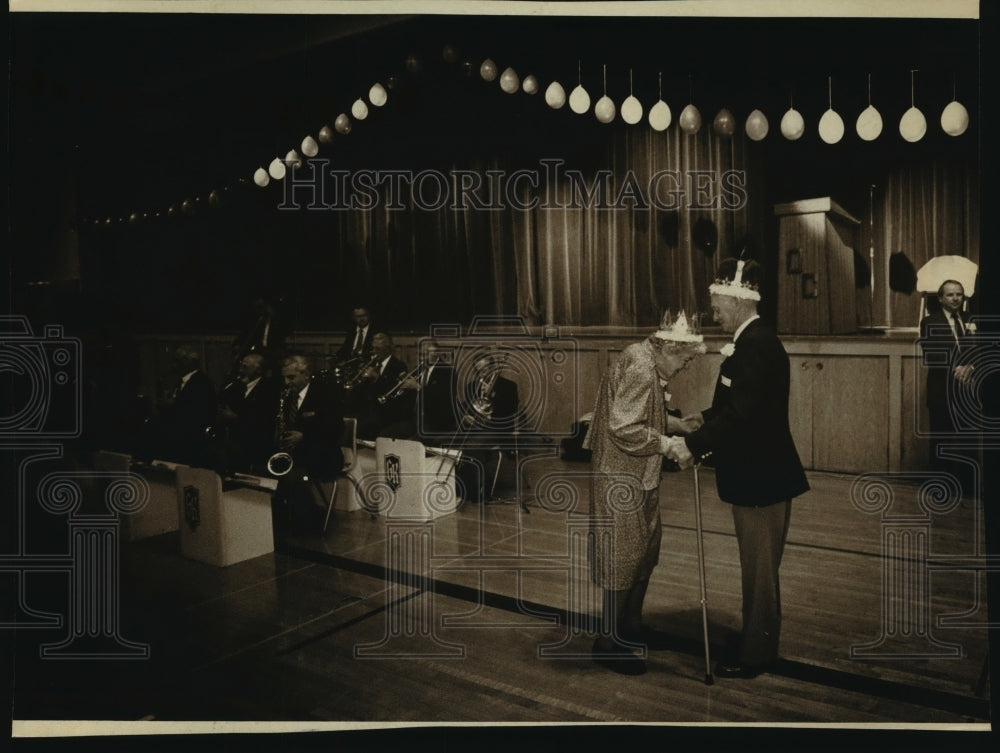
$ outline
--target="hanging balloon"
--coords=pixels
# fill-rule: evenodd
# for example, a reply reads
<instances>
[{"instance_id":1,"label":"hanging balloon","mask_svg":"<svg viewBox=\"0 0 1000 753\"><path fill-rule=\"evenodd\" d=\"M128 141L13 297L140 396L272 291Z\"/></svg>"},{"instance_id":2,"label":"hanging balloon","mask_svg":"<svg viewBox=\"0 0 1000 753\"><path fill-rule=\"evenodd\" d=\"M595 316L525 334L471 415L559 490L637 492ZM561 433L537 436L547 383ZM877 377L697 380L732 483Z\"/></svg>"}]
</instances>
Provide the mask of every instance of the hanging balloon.
<instances>
[{"instance_id":1,"label":"hanging balloon","mask_svg":"<svg viewBox=\"0 0 1000 753\"><path fill-rule=\"evenodd\" d=\"M913 105L904 114L900 120L899 129L901 136L907 141L911 143L918 141L925 135L927 126L926 119L921 111Z\"/></svg>"},{"instance_id":2,"label":"hanging balloon","mask_svg":"<svg viewBox=\"0 0 1000 753\"><path fill-rule=\"evenodd\" d=\"M582 85L578 85L571 93L569 99L570 108L577 114L582 114L587 112L590 107L590 99L589 95Z\"/></svg>"},{"instance_id":3,"label":"hanging balloon","mask_svg":"<svg viewBox=\"0 0 1000 753\"><path fill-rule=\"evenodd\" d=\"M137 223L140 216L136 213L134 212L130 214L129 218L129 222L133 224Z\"/></svg>"},{"instance_id":4,"label":"hanging balloon","mask_svg":"<svg viewBox=\"0 0 1000 753\"><path fill-rule=\"evenodd\" d=\"M320 130L318 134L319 141L324 144L328 144L332 143L333 139L333 130L328 126L324 125Z\"/></svg>"},{"instance_id":5,"label":"hanging balloon","mask_svg":"<svg viewBox=\"0 0 1000 753\"><path fill-rule=\"evenodd\" d=\"M356 120L364 120L367 116L369 111L367 106L363 100L359 98L352 104L351 113Z\"/></svg>"},{"instance_id":6,"label":"hanging balloon","mask_svg":"<svg viewBox=\"0 0 1000 753\"><path fill-rule=\"evenodd\" d=\"M214 209L220 208L221 202L221 196L217 190L214 189L209 192L208 200L209 206Z\"/></svg>"},{"instance_id":7,"label":"hanging balloon","mask_svg":"<svg viewBox=\"0 0 1000 753\"><path fill-rule=\"evenodd\" d=\"M869 141L873 141L881 134L883 127L883 123L881 115L874 106L870 105L859 114L856 124L856 130L858 135L862 140Z\"/></svg>"},{"instance_id":8,"label":"hanging balloon","mask_svg":"<svg viewBox=\"0 0 1000 753\"><path fill-rule=\"evenodd\" d=\"M307 157L314 157L318 154L319 148L318 144L311 135L307 135L303 140L301 144L302 153Z\"/></svg>"},{"instance_id":9,"label":"hanging balloon","mask_svg":"<svg viewBox=\"0 0 1000 753\"><path fill-rule=\"evenodd\" d=\"M496 79L498 74L495 62L488 58L480 65L480 74L483 79L488 82L492 82Z\"/></svg>"},{"instance_id":10,"label":"hanging balloon","mask_svg":"<svg viewBox=\"0 0 1000 753\"><path fill-rule=\"evenodd\" d=\"M650 124L653 129L657 131L664 131L669 125L672 119L672 115L669 106L660 98L650 110L648 118Z\"/></svg>"},{"instance_id":11,"label":"hanging balloon","mask_svg":"<svg viewBox=\"0 0 1000 753\"><path fill-rule=\"evenodd\" d=\"M259 187L265 187L270 183L270 178L266 170L262 167L258 167L253 176L254 183Z\"/></svg>"},{"instance_id":12,"label":"hanging balloon","mask_svg":"<svg viewBox=\"0 0 1000 753\"><path fill-rule=\"evenodd\" d=\"M376 107L381 107L387 102L387 92L381 83L375 83L370 89L368 97L372 105Z\"/></svg>"},{"instance_id":13,"label":"hanging balloon","mask_svg":"<svg viewBox=\"0 0 1000 753\"><path fill-rule=\"evenodd\" d=\"M565 105L566 101L566 94L564 89L558 81L553 81L547 88L545 94L545 100L547 105L554 109L559 109Z\"/></svg>"},{"instance_id":14,"label":"hanging balloon","mask_svg":"<svg viewBox=\"0 0 1000 753\"><path fill-rule=\"evenodd\" d=\"M609 123L614 120L616 112L615 104L611 98L604 94L598 101L595 106L594 112L599 122L604 123Z\"/></svg>"},{"instance_id":15,"label":"hanging balloon","mask_svg":"<svg viewBox=\"0 0 1000 753\"><path fill-rule=\"evenodd\" d=\"M538 92L539 86L537 78L533 75L527 75L522 83L522 87L526 94L532 95Z\"/></svg>"},{"instance_id":16,"label":"hanging balloon","mask_svg":"<svg viewBox=\"0 0 1000 753\"><path fill-rule=\"evenodd\" d=\"M805 128L803 117L796 109L790 108L783 116L780 125L780 130L785 138L793 141L798 139L803 135Z\"/></svg>"},{"instance_id":17,"label":"hanging balloon","mask_svg":"<svg viewBox=\"0 0 1000 753\"><path fill-rule=\"evenodd\" d=\"M630 94L623 103L621 109L622 118L627 123L632 125L636 124L642 119L643 111L641 103L635 96Z\"/></svg>"},{"instance_id":18,"label":"hanging balloon","mask_svg":"<svg viewBox=\"0 0 1000 753\"><path fill-rule=\"evenodd\" d=\"M745 130L749 138L754 141L760 141L764 139L768 133L769 127L768 121L762 111L758 109L754 109L749 115L745 124Z\"/></svg>"},{"instance_id":19,"label":"hanging balloon","mask_svg":"<svg viewBox=\"0 0 1000 753\"><path fill-rule=\"evenodd\" d=\"M418 57L412 54L406 57L404 64L407 70L413 74L417 74L422 70L422 65Z\"/></svg>"},{"instance_id":20,"label":"hanging balloon","mask_svg":"<svg viewBox=\"0 0 1000 753\"><path fill-rule=\"evenodd\" d=\"M282 180L286 172L286 167L283 161L278 156L269 164L268 172L271 177L276 180Z\"/></svg>"},{"instance_id":21,"label":"hanging balloon","mask_svg":"<svg viewBox=\"0 0 1000 753\"><path fill-rule=\"evenodd\" d=\"M345 113L341 113L336 117L334 126L336 131L342 135L346 135L350 133L352 126L350 119Z\"/></svg>"},{"instance_id":22,"label":"hanging balloon","mask_svg":"<svg viewBox=\"0 0 1000 753\"><path fill-rule=\"evenodd\" d=\"M193 214L195 208L193 202L189 199L183 199L181 206L181 211L186 214Z\"/></svg>"},{"instance_id":23,"label":"hanging balloon","mask_svg":"<svg viewBox=\"0 0 1000 753\"><path fill-rule=\"evenodd\" d=\"M507 67L500 76L500 87L505 93L512 94L516 93L519 89L520 85L519 77L512 67Z\"/></svg>"},{"instance_id":24,"label":"hanging balloon","mask_svg":"<svg viewBox=\"0 0 1000 753\"><path fill-rule=\"evenodd\" d=\"M969 124L969 114L965 107L957 101L952 100L944 109L941 115L941 127L949 136L960 136L965 132Z\"/></svg>"},{"instance_id":25,"label":"hanging balloon","mask_svg":"<svg viewBox=\"0 0 1000 753\"><path fill-rule=\"evenodd\" d=\"M455 47L450 44L446 44L443 49L442 54L444 60L449 63L455 63L458 57L458 53Z\"/></svg>"},{"instance_id":26,"label":"hanging balloon","mask_svg":"<svg viewBox=\"0 0 1000 753\"><path fill-rule=\"evenodd\" d=\"M293 149L286 154L285 159L286 165L295 168L301 167L302 161L297 151Z\"/></svg>"},{"instance_id":27,"label":"hanging balloon","mask_svg":"<svg viewBox=\"0 0 1000 753\"><path fill-rule=\"evenodd\" d=\"M692 104L688 104L682 111L679 117L679 126L689 135L695 135L700 129L702 122L701 114L697 107Z\"/></svg>"},{"instance_id":28,"label":"hanging balloon","mask_svg":"<svg viewBox=\"0 0 1000 753\"><path fill-rule=\"evenodd\" d=\"M840 141L844 134L845 128L842 118L830 107L823 115L820 120L818 128L819 134L822 140L828 144L834 144Z\"/></svg>"},{"instance_id":29,"label":"hanging balloon","mask_svg":"<svg viewBox=\"0 0 1000 753\"><path fill-rule=\"evenodd\" d=\"M713 120L713 129L719 136L730 137L734 134L736 125L735 119L732 113L727 108L722 108Z\"/></svg>"},{"instance_id":30,"label":"hanging balloon","mask_svg":"<svg viewBox=\"0 0 1000 753\"><path fill-rule=\"evenodd\" d=\"M466 60L461 63L460 69L462 73L465 78L471 78L473 73L474 67L471 61Z\"/></svg>"},{"instance_id":31,"label":"hanging balloon","mask_svg":"<svg viewBox=\"0 0 1000 753\"><path fill-rule=\"evenodd\" d=\"M386 81L386 85L389 90L393 90L397 88L399 84L399 78L395 75L389 75Z\"/></svg>"},{"instance_id":32,"label":"hanging balloon","mask_svg":"<svg viewBox=\"0 0 1000 753\"><path fill-rule=\"evenodd\" d=\"M172 204L168 209L168 216L172 217L176 215L177 211L176 207ZM112 221L110 217L106 220L106 224L110 225Z\"/></svg>"}]
</instances>

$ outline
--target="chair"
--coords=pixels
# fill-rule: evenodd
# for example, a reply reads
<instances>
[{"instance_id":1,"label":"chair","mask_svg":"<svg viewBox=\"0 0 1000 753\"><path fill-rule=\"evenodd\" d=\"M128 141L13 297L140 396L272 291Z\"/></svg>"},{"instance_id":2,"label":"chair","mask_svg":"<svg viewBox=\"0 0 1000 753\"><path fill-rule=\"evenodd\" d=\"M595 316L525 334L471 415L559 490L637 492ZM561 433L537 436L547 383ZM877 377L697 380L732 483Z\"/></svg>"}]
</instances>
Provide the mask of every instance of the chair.
<instances>
[{"instance_id":1,"label":"chair","mask_svg":"<svg viewBox=\"0 0 1000 753\"><path fill-rule=\"evenodd\" d=\"M954 280L962 284L967 299L962 310L967 310L969 298L974 296L978 273L978 265L966 257L957 255L944 255L933 257L918 270L916 288L921 294L921 306L918 321L923 319L929 312L927 306L927 296L936 294L942 283L948 280Z\"/></svg>"},{"instance_id":2,"label":"chair","mask_svg":"<svg viewBox=\"0 0 1000 753\"><path fill-rule=\"evenodd\" d=\"M334 505L340 479L346 477L353 470L357 460L357 417L346 417L343 423L343 433L341 437L340 444L343 452L344 464L338 476L334 479L333 486L328 499L322 532L325 534Z\"/></svg>"}]
</instances>

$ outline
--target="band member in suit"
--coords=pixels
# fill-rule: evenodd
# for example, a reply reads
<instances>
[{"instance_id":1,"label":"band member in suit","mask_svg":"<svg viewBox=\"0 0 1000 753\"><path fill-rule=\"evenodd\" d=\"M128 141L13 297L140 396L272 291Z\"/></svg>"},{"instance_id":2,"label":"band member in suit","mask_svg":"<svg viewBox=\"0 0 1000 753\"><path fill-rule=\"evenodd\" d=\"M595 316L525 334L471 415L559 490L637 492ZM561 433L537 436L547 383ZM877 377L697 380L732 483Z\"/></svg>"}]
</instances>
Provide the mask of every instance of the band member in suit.
<instances>
[{"instance_id":1,"label":"band member in suit","mask_svg":"<svg viewBox=\"0 0 1000 753\"><path fill-rule=\"evenodd\" d=\"M759 301L759 266L753 261L726 259L719 266L719 278L709 287L714 318L725 332L733 332L733 343L726 344L711 407L693 419L702 426L688 436L674 438L668 455L683 467L709 459L713 463L719 498L731 505L741 565L743 625L738 655L721 661L714 672L721 678L752 678L767 670L777 659L781 620L779 569L788 530L792 499L810 489L789 429L789 359L777 335L761 321L756 309Z\"/></svg>"},{"instance_id":2,"label":"band member in suit","mask_svg":"<svg viewBox=\"0 0 1000 753\"><path fill-rule=\"evenodd\" d=\"M470 378L466 381L458 408L460 419L456 440L462 451L462 458L456 469L459 491L467 502L482 502L488 499L504 451L514 449L519 417L519 400L517 383L502 376L505 360L504 356L491 352L478 357L473 365Z\"/></svg>"},{"instance_id":3,"label":"band member in suit","mask_svg":"<svg viewBox=\"0 0 1000 753\"><path fill-rule=\"evenodd\" d=\"M416 433L414 413L415 394L410 390L392 399L378 400L394 389L410 371L405 363L393 355L393 342L390 335L379 332L372 337L373 362L364 369L356 389L355 404L357 413L359 438L373 440L380 436L407 440Z\"/></svg>"},{"instance_id":4,"label":"band member in suit","mask_svg":"<svg viewBox=\"0 0 1000 753\"><path fill-rule=\"evenodd\" d=\"M280 297L270 298L262 294L254 297L247 322L233 344L234 359L240 359L248 353L259 353L265 358L264 366L265 370L277 369L284 355L287 339L291 334L291 328L284 310L283 301Z\"/></svg>"},{"instance_id":5,"label":"band member in suit","mask_svg":"<svg viewBox=\"0 0 1000 753\"><path fill-rule=\"evenodd\" d=\"M926 386L926 403L928 410L930 435L930 465L932 469L956 475L966 493L970 493L973 479L969 465L951 458L937 456L939 448L943 448L959 429L951 403L953 398L970 385L975 366L962 355L969 348L976 324L969 321L963 311L966 298L964 286L956 280L946 280L940 285L937 295L941 310L926 316L920 323L921 344L925 353L932 352L935 364L927 369Z\"/></svg>"},{"instance_id":6,"label":"band member in suit","mask_svg":"<svg viewBox=\"0 0 1000 753\"><path fill-rule=\"evenodd\" d=\"M216 415L216 394L211 380L201 369L197 352L191 346L180 346L173 353L173 367L178 379L161 402L157 419L154 425L154 441L160 455L166 459L186 464L203 466L211 464L211 453L206 430L213 425Z\"/></svg>"},{"instance_id":7,"label":"band member in suit","mask_svg":"<svg viewBox=\"0 0 1000 753\"><path fill-rule=\"evenodd\" d=\"M292 528L299 528L316 523L323 512L317 505L311 484L334 480L343 468L343 456L340 441L343 431L343 417L337 397L333 390L322 382L313 380L311 363L304 355L295 355L284 358L281 374L285 389L281 403L283 411L279 419L278 451L290 453L293 463L292 470L281 478L276 495L277 503L291 506Z\"/></svg>"},{"instance_id":8,"label":"band member in suit","mask_svg":"<svg viewBox=\"0 0 1000 753\"><path fill-rule=\"evenodd\" d=\"M355 358L366 359L371 356L373 349L373 338L376 333L372 323L370 308L366 305L358 305L352 311L352 317L354 325L348 332L342 345L338 350L335 357L338 363L345 363Z\"/></svg>"},{"instance_id":9,"label":"band member in suit","mask_svg":"<svg viewBox=\"0 0 1000 753\"><path fill-rule=\"evenodd\" d=\"M665 388L671 378L705 350L701 335L682 313L674 322L665 317L660 329L645 340L628 346L601 381L592 419L583 446L592 451L592 474L590 480L590 545L588 553L593 583L603 588L602 626L593 646L594 661L622 674L642 674L646 664L631 651L635 644L648 644L650 648L663 648L663 635L642 626L642 610L651 572L658 562L662 535L659 501L662 459L667 447L667 434L685 433L694 427L668 414Z\"/></svg>"},{"instance_id":10,"label":"band member in suit","mask_svg":"<svg viewBox=\"0 0 1000 753\"><path fill-rule=\"evenodd\" d=\"M408 380L402 387L418 392L416 403L416 411L417 435L424 444L439 445L454 438L457 426L456 414L458 410L457 391L457 374L448 357L449 353L434 342L425 349L427 364L417 376Z\"/></svg>"},{"instance_id":11,"label":"band member in suit","mask_svg":"<svg viewBox=\"0 0 1000 753\"><path fill-rule=\"evenodd\" d=\"M267 460L275 450L275 422L281 388L276 379L265 375L265 359L261 353L255 352L246 355L241 359L238 378L227 386L220 397L219 413L225 433L225 450L226 464L233 470L264 474Z\"/></svg>"}]
</instances>

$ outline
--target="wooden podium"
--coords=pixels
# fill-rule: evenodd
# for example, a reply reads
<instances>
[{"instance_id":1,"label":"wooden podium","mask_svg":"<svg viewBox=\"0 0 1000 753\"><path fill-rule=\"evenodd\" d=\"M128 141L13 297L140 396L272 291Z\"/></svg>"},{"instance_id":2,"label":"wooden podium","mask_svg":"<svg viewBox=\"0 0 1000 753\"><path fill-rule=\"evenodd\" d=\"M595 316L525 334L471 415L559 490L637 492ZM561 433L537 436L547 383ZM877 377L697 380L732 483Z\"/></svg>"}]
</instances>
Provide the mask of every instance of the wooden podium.
<instances>
[{"instance_id":1,"label":"wooden podium","mask_svg":"<svg viewBox=\"0 0 1000 753\"><path fill-rule=\"evenodd\" d=\"M362 476L361 485L366 503L371 510L387 517L427 521L455 512L458 506L454 465L459 452L426 447L421 442L380 437L375 440L375 470Z\"/></svg>"},{"instance_id":2,"label":"wooden podium","mask_svg":"<svg viewBox=\"0 0 1000 753\"><path fill-rule=\"evenodd\" d=\"M178 530L178 519L176 499L176 474L177 464L165 461L155 460L151 463L135 463L130 455L108 451L97 451L94 456L94 470L121 473L133 473L143 478L149 487L149 499L145 506L131 514L122 515L120 531L123 541L134 541Z\"/></svg>"},{"instance_id":3,"label":"wooden podium","mask_svg":"<svg viewBox=\"0 0 1000 753\"><path fill-rule=\"evenodd\" d=\"M180 528L181 552L183 556L217 566L226 566L272 552L274 547L271 505L272 494L277 485L277 480L246 475L240 478L223 480L214 470L184 466L178 466L176 470L176 497Z\"/></svg>"},{"instance_id":4,"label":"wooden podium","mask_svg":"<svg viewBox=\"0 0 1000 753\"><path fill-rule=\"evenodd\" d=\"M787 334L840 334L856 332L858 328L855 278L855 252L858 246L860 223L828 196L775 205L774 211L778 219L779 246L777 320L777 332Z\"/></svg>"}]
</instances>

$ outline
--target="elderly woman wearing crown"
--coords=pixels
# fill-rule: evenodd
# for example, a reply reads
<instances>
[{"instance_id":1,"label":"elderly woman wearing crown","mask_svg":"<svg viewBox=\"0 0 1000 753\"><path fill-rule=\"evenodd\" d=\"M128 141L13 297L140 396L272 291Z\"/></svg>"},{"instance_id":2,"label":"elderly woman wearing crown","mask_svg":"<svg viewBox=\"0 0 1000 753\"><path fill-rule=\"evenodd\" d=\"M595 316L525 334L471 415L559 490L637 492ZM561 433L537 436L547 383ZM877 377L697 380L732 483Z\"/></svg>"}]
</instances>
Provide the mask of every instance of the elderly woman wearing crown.
<instances>
[{"instance_id":1,"label":"elderly woman wearing crown","mask_svg":"<svg viewBox=\"0 0 1000 753\"><path fill-rule=\"evenodd\" d=\"M768 669L777 659L781 616L778 574L790 518L790 500L810 488L790 433L788 414L790 371L788 356L776 334L762 323L757 313L759 267L752 261L729 259L720 263L719 278L709 289L714 317L725 332L733 332L733 341L722 348L723 357L711 407L702 413L702 426L684 438L675 438L666 454L684 466L712 458L719 497L732 507L741 567L743 621L739 654L725 659L716 668L716 677L751 678Z\"/></svg>"},{"instance_id":2,"label":"elderly woman wearing crown","mask_svg":"<svg viewBox=\"0 0 1000 753\"><path fill-rule=\"evenodd\" d=\"M640 674L645 671L644 662L631 651L653 634L641 626L642 607L652 569L658 563L661 537L659 487L663 456L668 447L668 434L685 433L695 427L667 413L665 388L672 377L705 349L696 320L690 322L683 312L673 321L668 312L659 330L645 340L628 346L601 382L592 421L583 446L592 450L592 474L590 484L590 565L593 582L604 589L602 626L593 648L594 660L622 674Z\"/></svg>"}]
</instances>

